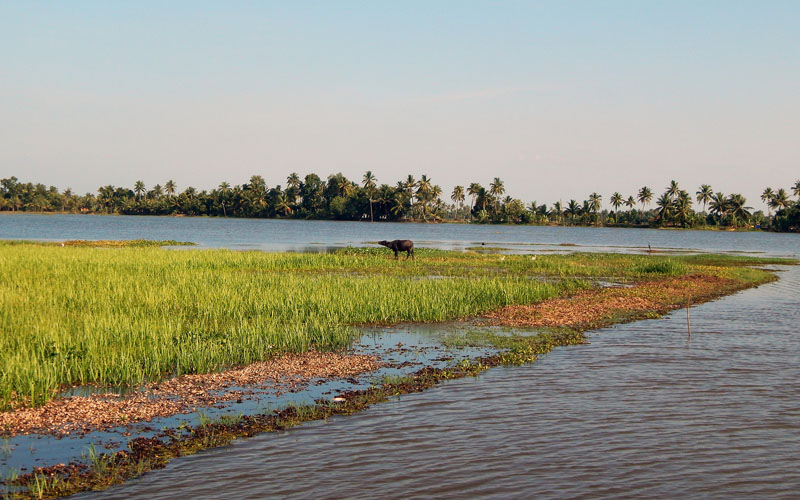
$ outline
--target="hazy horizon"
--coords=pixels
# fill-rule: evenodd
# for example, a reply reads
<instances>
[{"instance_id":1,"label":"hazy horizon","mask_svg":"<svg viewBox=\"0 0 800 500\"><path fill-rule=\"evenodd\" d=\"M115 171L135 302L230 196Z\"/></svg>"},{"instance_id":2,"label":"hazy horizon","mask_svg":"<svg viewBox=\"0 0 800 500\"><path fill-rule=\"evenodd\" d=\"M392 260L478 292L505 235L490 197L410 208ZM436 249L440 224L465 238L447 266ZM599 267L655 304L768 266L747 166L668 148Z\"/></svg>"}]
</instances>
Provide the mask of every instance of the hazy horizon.
<instances>
[{"instance_id":1,"label":"hazy horizon","mask_svg":"<svg viewBox=\"0 0 800 500\"><path fill-rule=\"evenodd\" d=\"M800 2L672 2L665 4L620 1L612 2L408 2L400 4L361 2L241 3L234 6L209 2L135 3L0 3L0 41L6 49L0 58L0 176L92 193L105 184L132 188L137 179L150 186L173 179L180 188L212 189L222 182L245 184L252 175L262 175L270 186L285 185L288 173L328 175L340 172L356 183L370 169L382 184L425 174L442 187L447 202L454 185L503 179L508 196L541 203L585 199L592 191L602 194L605 208L614 190L627 197L645 185L660 194L673 178L692 195L702 183L719 191L744 193L750 206L764 210L760 195L765 187L789 189L800 176L800 60Z\"/></svg>"}]
</instances>

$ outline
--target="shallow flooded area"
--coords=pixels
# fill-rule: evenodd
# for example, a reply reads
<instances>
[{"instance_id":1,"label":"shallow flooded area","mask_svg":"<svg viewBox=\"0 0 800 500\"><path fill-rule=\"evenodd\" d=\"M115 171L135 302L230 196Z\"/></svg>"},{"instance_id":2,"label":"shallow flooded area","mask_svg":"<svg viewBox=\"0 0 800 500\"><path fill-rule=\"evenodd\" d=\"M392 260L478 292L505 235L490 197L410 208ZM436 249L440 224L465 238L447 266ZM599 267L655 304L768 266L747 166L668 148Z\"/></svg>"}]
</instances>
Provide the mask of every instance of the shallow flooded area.
<instances>
[{"instance_id":1,"label":"shallow flooded area","mask_svg":"<svg viewBox=\"0 0 800 500\"><path fill-rule=\"evenodd\" d=\"M426 366L443 368L464 360L496 352L497 348L468 346L458 341L468 331L454 323L439 325L401 325L385 328L363 328L361 337L348 349L348 353L376 357L381 366L376 370L355 377L298 379L293 378L275 383L265 378L262 384L243 386L233 385L200 393L197 387L190 388L193 397L192 407L178 408L175 415L160 416L157 411L149 420L111 426L94 423L85 412L99 412L103 400L99 399L88 410L79 405L81 414L63 416L48 434L29 430L12 437L1 437L0 479L18 473L29 473L35 468L87 459L88 451L92 446L103 453L126 449L129 438L154 436L164 429L174 429L208 420L267 412L291 405L313 405L318 399L331 400L345 390L364 389L380 382L386 377L404 376ZM132 403L143 405L152 402L160 406L169 402L182 403L187 396L172 395L160 396L147 392ZM63 395L100 396L106 393L125 393L119 388L86 386L71 389Z\"/></svg>"},{"instance_id":2,"label":"shallow flooded area","mask_svg":"<svg viewBox=\"0 0 800 500\"><path fill-rule=\"evenodd\" d=\"M406 395L353 416L338 417L275 434L267 434L171 462L167 467L104 492L83 494L79 498L217 498L221 495L239 498L467 498L595 498L600 497L795 498L800 486L800 383L800 338L797 327L800 314L800 268L783 268L778 281L691 309L691 337L687 333L685 311L677 311L662 319L641 321L589 333L590 344L558 348L532 365L492 369L480 376L448 382L419 394Z\"/></svg>"}]
</instances>

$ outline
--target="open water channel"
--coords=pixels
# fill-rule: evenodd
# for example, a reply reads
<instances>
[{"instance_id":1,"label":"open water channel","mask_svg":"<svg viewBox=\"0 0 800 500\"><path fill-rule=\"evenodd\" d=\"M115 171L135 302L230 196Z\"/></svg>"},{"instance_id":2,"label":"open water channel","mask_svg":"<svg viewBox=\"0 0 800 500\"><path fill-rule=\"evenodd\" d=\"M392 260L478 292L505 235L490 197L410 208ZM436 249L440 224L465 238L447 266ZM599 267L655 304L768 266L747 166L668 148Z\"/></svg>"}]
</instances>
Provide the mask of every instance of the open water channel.
<instances>
[{"instance_id":1,"label":"open water channel","mask_svg":"<svg viewBox=\"0 0 800 500\"><path fill-rule=\"evenodd\" d=\"M406 395L356 415L306 425L278 434L267 434L173 462L128 484L80 498L579 498L798 498L800 475L800 267L782 267L779 281L692 308L692 336L687 335L684 311L656 320L647 320L592 332L589 344L558 348L532 365L493 369L476 378L448 382L420 394ZM693 251L735 251L797 256L799 235L713 232L477 226L258 221L230 221L227 245L218 236L228 222L215 219L162 219L67 216L32 216L36 222L0 215L0 238L83 239L184 239L210 246L273 249L355 244L401 236L445 248L465 248L481 242L505 243L515 251L527 244L538 251L563 249L562 243L579 245L574 250L610 249L640 252L642 247L689 249ZM118 230L91 228L93 218L102 226L119 224ZM306 235L292 242L287 234Z\"/></svg>"}]
</instances>

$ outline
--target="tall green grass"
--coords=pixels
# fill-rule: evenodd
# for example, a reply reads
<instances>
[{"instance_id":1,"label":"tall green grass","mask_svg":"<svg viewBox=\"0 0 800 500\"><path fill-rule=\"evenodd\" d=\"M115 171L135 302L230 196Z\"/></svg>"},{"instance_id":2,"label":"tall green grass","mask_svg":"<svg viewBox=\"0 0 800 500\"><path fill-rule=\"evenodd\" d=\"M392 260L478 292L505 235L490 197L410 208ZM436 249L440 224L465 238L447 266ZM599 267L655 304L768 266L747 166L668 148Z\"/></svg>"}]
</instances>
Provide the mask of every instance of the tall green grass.
<instances>
[{"instance_id":1,"label":"tall green grass","mask_svg":"<svg viewBox=\"0 0 800 500\"><path fill-rule=\"evenodd\" d=\"M478 314L505 305L535 302L588 285L579 279L590 275L639 277L637 267L649 257L606 255L539 256L535 261L526 256L492 256L420 249L415 261L394 261L384 249L349 249L333 254L303 254L199 250L171 251L145 246L130 248L61 247L0 242L0 408L7 408L13 401L39 405L55 395L60 388L70 384L135 384L173 374L208 372L264 359L280 352L340 348L352 341L354 324L441 321ZM553 283L530 278L549 274L566 278Z\"/></svg>"},{"instance_id":2,"label":"tall green grass","mask_svg":"<svg viewBox=\"0 0 800 500\"><path fill-rule=\"evenodd\" d=\"M475 314L506 304L534 302L556 295L566 287L581 286L577 282L555 285L510 275L429 279L426 267L419 262L399 262L379 256L280 254L218 250L167 251L155 248L59 248L36 245L0 245L0 390L3 406L20 397L32 404L42 404L64 385L89 383L133 384L171 374L207 372L266 358L277 352L344 347L353 337L352 324L410 321L439 321Z\"/></svg>"}]
</instances>

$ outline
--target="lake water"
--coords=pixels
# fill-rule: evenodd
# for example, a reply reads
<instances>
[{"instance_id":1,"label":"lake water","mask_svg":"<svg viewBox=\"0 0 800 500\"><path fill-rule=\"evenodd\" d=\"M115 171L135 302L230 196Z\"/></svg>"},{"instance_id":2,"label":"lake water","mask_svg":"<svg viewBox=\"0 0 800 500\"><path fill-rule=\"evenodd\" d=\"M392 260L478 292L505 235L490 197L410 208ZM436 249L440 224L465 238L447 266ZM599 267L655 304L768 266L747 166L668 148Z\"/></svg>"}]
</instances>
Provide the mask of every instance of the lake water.
<instances>
[{"instance_id":1,"label":"lake water","mask_svg":"<svg viewBox=\"0 0 800 500\"><path fill-rule=\"evenodd\" d=\"M83 494L87 498L524 498L798 498L800 478L800 267L785 267L779 281L692 308L692 337L687 336L685 315L682 311L658 320L640 321L590 333L590 344L559 348L530 366L492 369L479 377L448 382L423 393L403 396L353 416L334 418L276 434L267 434L171 462L167 467L104 492ZM482 243L539 251L566 249L640 251L643 247L797 255L800 235L784 234L585 228L401 224L131 217L4 215L0 217L0 238L51 239L170 239L196 241L203 246L276 250L322 249L395 238L412 238L422 246L464 248Z\"/></svg>"},{"instance_id":2,"label":"lake water","mask_svg":"<svg viewBox=\"0 0 800 500\"><path fill-rule=\"evenodd\" d=\"M573 250L592 251L640 251L649 245L653 248L737 252L766 252L778 255L796 255L800 246L800 235L756 232L700 231L542 226L524 226L457 224L382 223L214 218L13 214L0 214L0 239L33 239L54 241L72 239L143 239L193 241L204 247L221 247L237 249L258 249L274 251L324 251L349 245L361 246L381 240L412 239L417 246L456 249L482 245L507 247L516 251L536 252Z\"/></svg>"}]
</instances>

